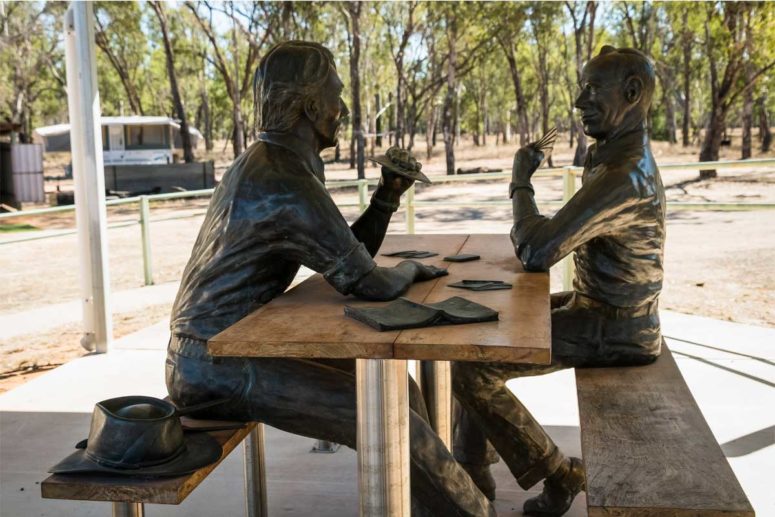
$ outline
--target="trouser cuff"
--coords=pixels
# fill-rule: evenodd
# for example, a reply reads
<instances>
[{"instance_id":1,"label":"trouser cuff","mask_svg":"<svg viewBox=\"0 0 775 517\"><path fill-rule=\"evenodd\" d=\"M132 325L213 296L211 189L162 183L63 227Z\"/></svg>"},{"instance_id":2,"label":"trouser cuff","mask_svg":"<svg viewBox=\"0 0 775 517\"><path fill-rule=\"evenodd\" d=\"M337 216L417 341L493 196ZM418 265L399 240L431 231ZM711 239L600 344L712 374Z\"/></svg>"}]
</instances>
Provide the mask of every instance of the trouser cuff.
<instances>
[{"instance_id":1,"label":"trouser cuff","mask_svg":"<svg viewBox=\"0 0 775 517\"><path fill-rule=\"evenodd\" d=\"M525 472L517 476L517 482L523 489L527 490L556 471L560 467L565 457L555 445L550 453L534 464L529 466Z\"/></svg>"}]
</instances>

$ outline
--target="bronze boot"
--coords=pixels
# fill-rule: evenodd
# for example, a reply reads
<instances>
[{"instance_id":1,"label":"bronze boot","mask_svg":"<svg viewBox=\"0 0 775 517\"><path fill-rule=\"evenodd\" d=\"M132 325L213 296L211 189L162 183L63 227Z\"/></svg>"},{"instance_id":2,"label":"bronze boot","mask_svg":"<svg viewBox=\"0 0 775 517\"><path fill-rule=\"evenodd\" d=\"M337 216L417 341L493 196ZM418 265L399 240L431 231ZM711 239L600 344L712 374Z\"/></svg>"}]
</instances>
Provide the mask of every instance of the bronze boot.
<instances>
[{"instance_id":1,"label":"bronze boot","mask_svg":"<svg viewBox=\"0 0 775 517\"><path fill-rule=\"evenodd\" d=\"M524 515L547 517L548 516L561 516L568 511L576 495L585 488L585 476L582 461L578 458L571 458L565 461L553 474L546 478L542 493L525 501L523 508Z\"/></svg>"}]
</instances>

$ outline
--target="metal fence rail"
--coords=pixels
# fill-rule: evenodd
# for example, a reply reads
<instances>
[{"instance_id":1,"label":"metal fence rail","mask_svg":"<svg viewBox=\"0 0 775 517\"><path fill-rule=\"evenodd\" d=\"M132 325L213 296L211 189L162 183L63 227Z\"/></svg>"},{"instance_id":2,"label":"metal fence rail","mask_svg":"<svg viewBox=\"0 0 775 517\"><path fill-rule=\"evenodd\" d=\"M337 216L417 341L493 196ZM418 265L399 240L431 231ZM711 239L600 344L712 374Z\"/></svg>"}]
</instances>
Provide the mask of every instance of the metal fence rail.
<instances>
[{"instance_id":1,"label":"metal fence rail","mask_svg":"<svg viewBox=\"0 0 775 517\"><path fill-rule=\"evenodd\" d=\"M139 219L119 222L109 225L109 229L140 225L145 285L153 285L152 253L150 231L150 223L201 216L206 212L198 211L188 214L151 219L150 214L150 202L212 196L213 189L199 190L116 199L107 201L106 206L138 204ZM415 234L416 209L435 207L488 207L511 206L511 201L506 199L494 201L416 201L415 184L407 190L404 206L406 213L406 230L408 234ZM752 160L691 163L659 164L660 171L696 171L714 169L722 171L748 169L775 169L775 159L756 159ZM563 180L563 200L549 200L537 202L541 206L562 206L573 196L577 188L576 178L584 171L582 167L567 166L555 168L542 169L535 174L545 176L561 176ZM729 211L775 209L775 203L667 202L668 209ZM339 207L358 207L361 212L368 207L368 186L376 186L379 180L373 179L334 181L327 182L328 190L357 187L358 203L338 203ZM486 173L431 177L434 184L461 182L470 183L511 179L511 172ZM0 223L11 218L37 216L73 211L75 207L70 205L4 213L0 213ZM75 228L38 235L0 241L0 246L76 234ZM573 276L573 263L571 257L566 257L562 264L564 289L570 289Z\"/></svg>"}]
</instances>

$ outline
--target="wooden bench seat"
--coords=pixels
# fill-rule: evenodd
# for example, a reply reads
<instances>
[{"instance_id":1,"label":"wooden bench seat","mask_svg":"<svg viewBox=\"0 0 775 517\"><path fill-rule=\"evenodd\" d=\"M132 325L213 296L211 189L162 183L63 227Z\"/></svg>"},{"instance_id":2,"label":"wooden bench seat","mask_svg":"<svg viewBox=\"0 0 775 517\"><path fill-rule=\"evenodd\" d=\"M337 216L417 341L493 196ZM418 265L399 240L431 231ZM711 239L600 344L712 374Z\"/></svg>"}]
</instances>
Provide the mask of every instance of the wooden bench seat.
<instances>
[{"instance_id":1,"label":"wooden bench seat","mask_svg":"<svg viewBox=\"0 0 775 517\"><path fill-rule=\"evenodd\" d=\"M754 511L688 388L669 350L663 344L663 353L654 364L642 367L577 369L576 376L581 425L582 452L586 471L588 516L754 516Z\"/></svg>"},{"instance_id":2,"label":"wooden bench seat","mask_svg":"<svg viewBox=\"0 0 775 517\"><path fill-rule=\"evenodd\" d=\"M97 474L71 475L53 474L41 483L42 498L75 500L106 501L117 503L134 503L179 504L255 429L258 424L252 421L237 429L216 431L207 431L223 447L222 455L218 461L193 473L177 477L140 478L113 476ZM211 426L225 423L200 420L191 420L183 418L183 422L188 426Z\"/></svg>"}]
</instances>

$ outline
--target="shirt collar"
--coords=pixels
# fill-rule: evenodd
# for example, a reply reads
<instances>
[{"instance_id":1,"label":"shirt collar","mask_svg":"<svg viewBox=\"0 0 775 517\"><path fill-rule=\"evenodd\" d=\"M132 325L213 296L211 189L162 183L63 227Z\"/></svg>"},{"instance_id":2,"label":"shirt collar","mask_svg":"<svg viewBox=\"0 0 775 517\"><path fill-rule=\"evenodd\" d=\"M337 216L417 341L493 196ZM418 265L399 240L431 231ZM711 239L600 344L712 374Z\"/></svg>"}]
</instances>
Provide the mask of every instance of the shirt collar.
<instances>
[{"instance_id":1,"label":"shirt collar","mask_svg":"<svg viewBox=\"0 0 775 517\"><path fill-rule=\"evenodd\" d=\"M324 167L323 162L316 150L306 141L290 133L286 133L266 131L258 133L257 140L260 141L280 146L292 152L298 156L309 170L322 182L325 182Z\"/></svg>"},{"instance_id":2,"label":"shirt collar","mask_svg":"<svg viewBox=\"0 0 775 517\"><path fill-rule=\"evenodd\" d=\"M620 135L614 139L606 141L602 144L595 143L590 146L588 150L587 161L587 166L592 167L596 166L606 161L612 157L620 154L621 149L626 148L634 144L641 143L645 144L647 141L647 134L645 128L640 127L636 129Z\"/></svg>"}]
</instances>

